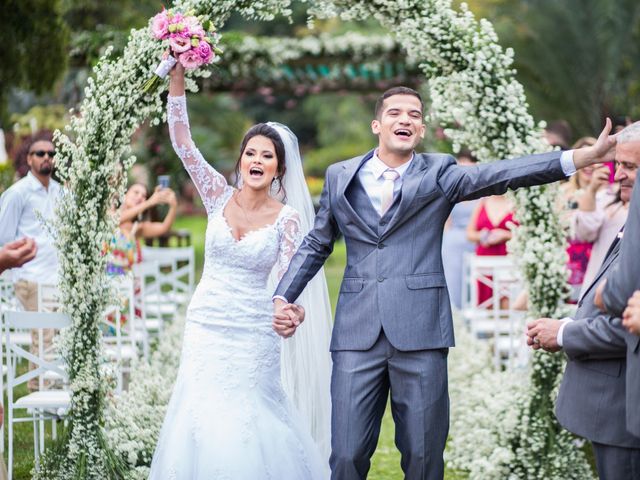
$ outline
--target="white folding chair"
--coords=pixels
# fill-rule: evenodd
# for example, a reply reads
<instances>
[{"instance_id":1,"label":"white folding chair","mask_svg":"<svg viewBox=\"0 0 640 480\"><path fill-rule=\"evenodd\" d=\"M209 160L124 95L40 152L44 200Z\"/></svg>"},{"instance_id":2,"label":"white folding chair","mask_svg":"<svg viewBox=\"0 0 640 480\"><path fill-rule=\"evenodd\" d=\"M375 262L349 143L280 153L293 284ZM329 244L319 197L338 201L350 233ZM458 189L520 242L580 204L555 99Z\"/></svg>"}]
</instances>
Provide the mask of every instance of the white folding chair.
<instances>
[{"instance_id":1,"label":"white folding chair","mask_svg":"<svg viewBox=\"0 0 640 480\"><path fill-rule=\"evenodd\" d=\"M478 256L472 253L466 253L463 260L464 281L463 298L463 316L468 323L473 334L478 338L487 338L493 336L496 326L496 316L501 314L495 312L497 299L498 311L500 307L500 299L503 294L494 285L494 279L499 272L504 271L508 272L516 270L511 256ZM492 289L492 297L479 302L478 284L484 285Z\"/></svg>"},{"instance_id":2,"label":"white folding chair","mask_svg":"<svg viewBox=\"0 0 640 480\"><path fill-rule=\"evenodd\" d=\"M34 428L34 454L36 466L39 462L39 456L44 450L44 419L55 419L63 417L70 405L70 392L64 388L44 390L45 377L48 372L52 372L57 376L68 382L68 377L63 365L62 360L53 348L46 349L44 343L44 331L50 329L59 330L67 327L71 324L69 316L61 313L23 312L8 311L4 313L4 326L9 365L7 382L8 398L7 420L9 449L8 460L8 468L9 480L12 480L13 456L13 424L21 422L33 422ZM38 356L33 354L22 346L13 342L12 333L16 328L26 328L30 330L37 330L39 338ZM34 378L38 378L41 390L14 399L14 389ZM30 361L36 368L16 377L14 373L16 371L15 364L22 361ZM25 410L31 417L15 417L15 410ZM42 428L37 428L39 422Z\"/></svg>"},{"instance_id":3,"label":"white folding chair","mask_svg":"<svg viewBox=\"0 0 640 480\"><path fill-rule=\"evenodd\" d=\"M146 330L148 335L158 334L163 330L164 320L161 310L157 308L148 309L148 302L157 302L159 297L168 302L168 297L162 297L161 292L160 275L161 275L158 262L154 261L144 261L133 266L133 272L136 291L135 290L136 307L140 312L140 323Z\"/></svg>"},{"instance_id":4,"label":"white folding chair","mask_svg":"<svg viewBox=\"0 0 640 480\"><path fill-rule=\"evenodd\" d=\"M124 374L130 372L134 363L138 358L139 345L143 355L148 358L149 346L147 332L142 326L138 327L138 320L135 314L135 295L133 277L128 276L113 278L119 299L112 305L108 306L101 319L101 325L104 331L103 339L106 357L115 364L117 381L116 390L118 394L122 393L124 386Z\"/></svg>"},{"instance_id":5,"label":"white folding chair","mask_svg":"<svg viewBox=\"0 0 640 480\"><path fill-rule=\"evenodd\" d=\"M183 305L188 302L192 294L195 282L195 251L193 246L187 247L142 247L141 254L144 261L154 261L158 262L161 272L161 284L170 286L170 298L178 304Z\"/></svg>"},{"instance_id":6,"label":"white folding chair","mask_svg":"<svg viewBox=\"0 0 640 480\"><path fill-rule=\"evenodd\" d=\"M525 286L518 271L515 267L510 269L498 269L494 272L493 281L494 288L492 313L495 327L493 335L494 364L496 368L504 368L511 369L525 367L529 358L529 349L526 343L524 334L525 320L525 314L521 311L515 311L512 307L515 300ZM503 299L506 299L506 309L501 305Z\"/></svg>"}]
</instances>

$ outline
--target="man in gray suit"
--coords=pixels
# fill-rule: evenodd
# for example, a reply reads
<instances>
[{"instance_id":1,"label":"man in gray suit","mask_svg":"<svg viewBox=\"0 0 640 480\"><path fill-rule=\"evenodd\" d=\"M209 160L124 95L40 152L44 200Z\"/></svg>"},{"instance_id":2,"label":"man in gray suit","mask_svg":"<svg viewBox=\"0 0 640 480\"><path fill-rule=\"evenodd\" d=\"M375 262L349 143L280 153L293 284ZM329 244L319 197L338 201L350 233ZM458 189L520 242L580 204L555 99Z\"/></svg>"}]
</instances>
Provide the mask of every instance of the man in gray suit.
<instances>
[{"instance_id":1,"label":"man in gray suit","mask_svg":"<svg viewBox=\"0 0 640 480\"><path fill-rule=\"evenodd\" d=\"M330 460L333 479L353 480L366 478L377 442L382 418L390 391L392 412L396 426L396 444L402 455L401 465L407 479L442 479L444 470L443 451L448 431L449 405L447 382L447 350L454 344L453 327L441 256L441 244L444 224L456 202L502 193L508 190L560 180L579 168L611 158L615 139L608 136L610 121L595 146L570 152L555 152L471 167L459 167L451 155L414 153L414 149L424 136L423 105L419 93L404 87L397 87L386 92L379 98L371 128L379 140L378 148L360 157L331 165L328 169L314 228L306 237L277 288L274 297L274 329L284 337L294 334L296 325L280 312L284 304L295 300L331 253L335 239L341 233L346 241L347 263L338 301L331 344L333 367L331 386L332 404L332 452Z\"/></svg>"},{"instance_id":2,"label":"man in gray suit","mask_svg":"<svg viewBox=\"0 0 640 480\"><path fill-rule=\"evenodd\" d=\"M625 128L617 136L616 161L623 170L628 173L622 184L622 192L632 188L635 176L635 183L629 209L629 214L624 231L624 237L621 243L620 261L600 284L596 293L595 304L602 310L621 317L633 292L640 289L640 178L637 174L637 169L640 164L640 121ZM635 335L628 335L626 384L627 416L627 429L636 436L640 437L640 412L638 408L640 404L640 344L639 329L630 329ZM623 319L623 325L629 328L628 320Z\"/></svg>"},{"instance_id":3,"label":"man in gray suit","mask_svg":"<svg viewBox=\"0 0 640 480\"><path fill-rule=\"evenodd\" d=\"M616 156L616 162L628 173L621 183L622 192L634 190L634 180L636 187L630 201L629 214L625 227L624 238L621 247L621 261L598 287L596 295L596 303L601 309L617 316L621 316L633 292L640 289L640 251L639 247L640 237L640 188L636 188L639 181L636 173L640 159L640 122L636 122L623 130L617 135Z\"/></svg>"},{"instance_id":4,"label":"man in gray suit","mask_svg":"<svg viewBox=\"0 0 640 480\"><path fill-rule=\"evenodd\" d=\"M621 233L611 246L596 277L579 302L574 321L570 319L559 320L539 319L528 324L528 343L536 349L541 348L550 351L564 350L568 359L556 405L556 417L564 428L591 441L600 478L606 480L640 478L640 434L626 426L637 423L640 390L629 382L629 373L639 367L637 351L640 337L631 334L624 329L620 316L615 314L602 314L595 304L596 286L603 280L626 268L621 252L629 244L636 246L638 237L631 236L629 228L636 228L629 219L624 229L624 241L620 241ZM624 201L628 201L634 184L637 167L640 163L640 155L627 156L626 139L628 135L623 132L619 135L616 150L616 180L625 187L620 190ZM637 197L640 189L632 194Z\"/></svg>"}]
</instances>

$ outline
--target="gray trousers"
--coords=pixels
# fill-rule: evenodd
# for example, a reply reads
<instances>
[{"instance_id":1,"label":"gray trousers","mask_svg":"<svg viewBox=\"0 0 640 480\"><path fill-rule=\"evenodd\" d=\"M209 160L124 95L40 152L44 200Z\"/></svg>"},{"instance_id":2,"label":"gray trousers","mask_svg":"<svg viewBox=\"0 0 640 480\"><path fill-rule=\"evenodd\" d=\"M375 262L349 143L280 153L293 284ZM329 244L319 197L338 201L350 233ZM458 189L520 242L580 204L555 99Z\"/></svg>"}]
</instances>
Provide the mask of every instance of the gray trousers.
<instances>
[{"instance_id":1,"label":"gray trousers","mask_svg":"<svg viewBox=\"0 0 640 480\"><path fill-rule=\"evenodd\" d=\"M611 480L640 479L640 449L627 448L601 444L593 442L592 444L594 452L598 474L600 480Z\"/></svg>"},{"instance_id":2,"label":"gray trousers","mask_svg":"<svg viewBox=\"0 0 640 480\"><path fill-rule=\"evenodd\" d=\"M401 466L407 480L442 480L444 476L443 454L449 426L449 407L447 365L448 349L403 352L396 350L383 333L369 351L336 351L332 353L333 369L331 385L332 407L332 453L330 459L332 480L347 480L366 479L370 466L370 459L377 445L382 419L390 392L392 413L396 428L395 443L402 455Z\"/></svg>"}]
</instances>

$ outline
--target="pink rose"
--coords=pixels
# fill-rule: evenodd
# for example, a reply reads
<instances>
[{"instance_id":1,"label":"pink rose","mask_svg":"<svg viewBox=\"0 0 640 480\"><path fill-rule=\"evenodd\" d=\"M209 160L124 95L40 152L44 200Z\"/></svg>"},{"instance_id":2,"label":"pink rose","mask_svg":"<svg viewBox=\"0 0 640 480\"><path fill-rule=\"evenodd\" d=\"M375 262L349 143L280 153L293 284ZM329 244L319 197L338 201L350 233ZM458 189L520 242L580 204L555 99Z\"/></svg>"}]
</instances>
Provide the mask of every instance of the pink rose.
<instances>
[{"instance_id":1,"label":"pink rose","mask_svg":"<svg viewBox=\"0 0 640 480\"><path fill-rule=\"evenodd\" d=\"M151 27L153 36L157 39L163 39L167 38L168 34L168 29L169 21L167 17L166 11L162 11L153 17Z\"/></svg>"},{"instance_id":2,"label":"pink rose","mask_svg":"<svg viewBox=\"0 0 640 480\"><path fill-rule=\"evenodd\" d=\"M184 17L181 13L174 13L171 18L171 23L180 23L183 21Z\"/></svg>"},{"instance_id":3,"label":"pink rose","mask_svg":"<svg viewBox=\"0 0 640 480\"><path fill-rule=\"evenodd\" d=\"M188 35L193 37L194 36L203 37L205 34L204 30L197 18L193 16L188 16L183 19L182 23L186 26Z\"/></svg>"},{"instance_id":4,"label":"pink rose","mask_svg":"<svg viewBox=\"0 0 640 480\"><path fill-rule=\"evenodd\" d=\"M178 58L178 59L185 69L190 69L190 70L198 68L203 62L201 58L196 51L194 49L181 53Z\"/></svg>"},{"instance_id":5,"label":"pink rose","mask_svg":"<svg viewBox=\"0 0 640 480\"><path fill-rule=\"evenodd\" d=\"M205 41L200 41L199 45L193 50L199 55L201 59L203 64L209 64L213 58L213 51L209 43Z\"/></svg>"},{"instance_id":6,"label":"pink rose","mask_svg":"<svg viewBox=\"0 0 640 480\"><path fill-rule=\"evenodd\" d=\"M171 50L177 53L182 53L187 51L191 49L191 39L180 34L172 34L169 41L170 46Z\"/></svg>"}]
</instances>

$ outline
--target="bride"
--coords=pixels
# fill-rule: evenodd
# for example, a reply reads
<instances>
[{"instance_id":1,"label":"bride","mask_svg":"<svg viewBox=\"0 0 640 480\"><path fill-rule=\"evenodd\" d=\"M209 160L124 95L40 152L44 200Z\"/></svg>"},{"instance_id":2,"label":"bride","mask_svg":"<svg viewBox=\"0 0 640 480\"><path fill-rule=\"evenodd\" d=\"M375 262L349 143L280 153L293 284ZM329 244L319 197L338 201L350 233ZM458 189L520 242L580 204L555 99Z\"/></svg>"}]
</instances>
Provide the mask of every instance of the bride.
<instances>
[{"instance_id":1,"label":"bride","mask_svg":"<svg viewBox=\"0 0 640 480\"><path fill-rule=\"evenodd\" d=\"M272 479L285 480L325 479L329 477L328 461L330 440L329 359L330 313L326 283L323 274L318 275L299 300L305 308L289 304L287 313L292 321L307 320L296 337L283 342L272 329L272 294L274 284L283 273L305 234L312 226L314 211L304 179L296 136L286 127L273 123L255 125L244 136L236 169L240 185L237 189L228 185L224 177L206 162L192 142L186 109L183 67L178 63L171 72L167 115L172 144L196 186L208 213L204 270L188 309L179 371L151 466L150 479L205 480L215 479L242 480Z\"/></svg>"}]
</instances>

